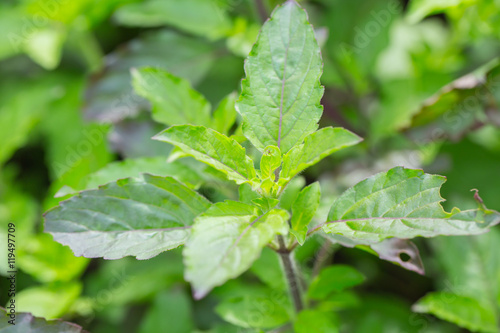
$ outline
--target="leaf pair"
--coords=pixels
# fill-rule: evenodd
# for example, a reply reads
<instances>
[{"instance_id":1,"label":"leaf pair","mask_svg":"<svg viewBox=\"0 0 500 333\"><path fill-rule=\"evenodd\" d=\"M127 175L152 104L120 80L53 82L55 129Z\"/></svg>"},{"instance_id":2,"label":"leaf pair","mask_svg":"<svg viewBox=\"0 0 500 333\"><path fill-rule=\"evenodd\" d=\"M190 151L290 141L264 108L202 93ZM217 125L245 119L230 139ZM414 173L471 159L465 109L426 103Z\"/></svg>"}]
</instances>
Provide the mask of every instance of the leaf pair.
<instances>
[{"instance_id":1,"label":"leaf pair","mask_svg":"<svg viewBox=\"0 0 500 333\"><path fill-rule=\"evenodd\" d=\"M184 252L186 268L186 279L192 283L196 291L195 296L202 297L215 286L237 276L249 268L253 261L257 259L263 247L267 244L278 234L287 234L289 214L282 209L272 209L266 212L261 211L257 206L231 201L211 205L206 199L171 177L161 177L145 174L140 178L129 178L110 183L95 190L84 191L80 194L64 202L46 214L45 230L53 235L55 240L71 247L76 256L95 257L102 257L106 259L118 259L131 254L139 259L147 259L183 244L189 239Z\"/></svg>"}]
</instances>

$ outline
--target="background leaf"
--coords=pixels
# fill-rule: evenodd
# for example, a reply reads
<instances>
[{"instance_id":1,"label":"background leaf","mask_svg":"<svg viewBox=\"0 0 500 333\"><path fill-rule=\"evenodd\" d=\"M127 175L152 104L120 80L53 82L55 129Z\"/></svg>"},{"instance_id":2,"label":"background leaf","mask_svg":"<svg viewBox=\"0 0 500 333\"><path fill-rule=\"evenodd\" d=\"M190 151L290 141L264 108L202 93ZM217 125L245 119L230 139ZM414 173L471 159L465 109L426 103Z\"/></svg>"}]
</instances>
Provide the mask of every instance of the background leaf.
<instances>
[{"instance_id":1,"label":"background leaf","mask_svg":"<svg viewBox=\"0 0 500 333\"><path fill-rule=\"evenodd\" d=\"M16 325L12 325L7 322L6 312L4 308L0 308L0 331L3 333L62 333L60 332L69 333L85 333L80 326L71 323L60 321L47 321L43 318L37 318L28 313L16 313Z\"/></svg>"},{"instance_id":2,"label":"background leaf","mask_svg":"<svg viewBox=\"0 0 500 333\"><path fill-rule=\"evenodd\" d=\"M312 299L323 299L333 292L339 292L362 283L366 279L362 274L352 267L345 265L334 265L323 269L317 277L312 281L308 291L308 296Z\"/></svg>"},{"instance_id":3,"label":"background leaf","mask_svg":"<svg viewBox=\"0 0 500 333\"><path fill-rule=\"evenodd\" d=\"M277 253L269 248L264 248L259 258L255 261L250 269L260 280L269 286L274 289L285 290L287 287L284 273L281 268L280 259Z\"/></svg>"},{"instance_id":4,"label":"background leaf","mask_svg":"<svg viewBox=\"0 0 500 333\"><path fill-rule=\"evenodd\" d=\"M230 27L230 22L228 17L221 2L210 0L186 0L180 3L174 0L149 0L142 3L130 4L121 7L114 15L115 20L120 24L129 26L154 27L165 25L171 25L184 31L195 34L212 38L221 37Z\"/></svg>"},{"instance_id":5,"label":"background leaf","mask_svg":"<svg viewBox=\"0 0 500 333\"><path fill-rule=\"evenodd\" d=\"M410 270L414 271L420 274L425 274L423 265L418 248L414 243L408 240L393 238L389 238L379 243L373 244L370 246L378 255L380 259L390 261Z\"/></svg>"},{"instance_id":6,"label":"background leaf","mask_svg":"<svg viewBox=\"0 0 500 333\"><path fill-rule=\"evenodd\" d=\"M145 100L134 93L131 83L130 68L145 66L153 66L167 70L173 74L189 80L193 84L199 82L205 75L215 59L215 48L205 42L166 30L161 30L144 34L141 38L130 41L125 48L112 54L109 58L114 59L96 79L92 81L86 92L86 106L84 110L86 118L103 122L117 122L126 118L134 116L147 107ZM162 47L169 44L169 48Z\"/></svg>"},{"instance_id":7,"label":"background leaf","mask_svg":"<svg viewBox=\"0 0 500 333\"><path fill-rule=\"evenodd\" d=\"M22 271L30 274L39 281L48 283L56 281L69 282L80 276L88 265L88 260L84 258L77 258L70 249L54 241L50 235L46 234L37 234L30 237L23 236L25 244L17 248L18 254L18 266ZM41 314L31 311L25 311L36 313L37 315Z\"/></svg>"},{"instance_id":8,"label":"background leaf","mask_svg":"<svg viewBox=\"0 0 500 333\"><path fill-rule=\"evenodd\" d=\"M294 323L294 331L297 333L315 332L320 333L320 332L327 333L334 333L339 332L338 326L332 319L332 314L313 310L304 310L298 314L297 318Z\"/></svg>"},{"instance_id":9,"label":"background leaf","mask_svg":"<svg viewBox=\"0 0 500 333\"><path fill-rule=\"evenodd\" d=\"M66 312L78 297L82 290L81 284L77 282L70 283L65 283L48 286L31 287L16 293L15 302L16 300L16 311L23 312L36 313L44 318L49 320L59 318Z\"/></svg>"},{"instance_id":10,"label":"background leaf","mask_svg":"<svg viewBox=\"0 0 500 333\"><path fill-rule=\"evenodd\" d=\"M175 333L190 333L193 329L193 321L191 315L191 304L190 300L186 294L180 290L175 290L168 292L163 292L157 295L154 302L142 322L140 328L139 333L147 333L160 330Z\"/></svg>"},{"instance_id":11,"label":"background leaf","mask_svg":"<svg viewBox=\"0 0 500 333\"><path fill-rule=\"evenodd\" d=\"M477 331L482 332L493 333L498 331L498 327L495 313L489 308L482 305L475 299L444 292L439 292L428 294L414 305L412 309L417 312L431 313L440 318L455 323L472 331Z\"/></svg>"},{"instance_id":12,"label":"background leaf","mask_svg":"<svg viewBox=\"0 0 500 333\"><path fill-rule=\"evenodd\" d=\"M232 298L224 301L217 306L216 311L226 321L238 326L249 328L273 328L287 323L290 319L290 309L283 304L278 302L269 295L261 295L257 295ZM272 294L271 289L268 293Z\"/></svg>"},{"instance_id":13,"label":"background leaf","mask_svg":"<svg viewBox=\"0 0 500 333\"><path fill-rule=\"evenodd\" d=\"M496 332L500 318L499 313L500 305L497 295L499 294L500 280L498 273L500 268L500 261L496 255L495 246L500 236L499 231L495 228L486 234L472 237L443 237L437 238L431 242L433 254L437 260L436 267L441 273L436 286L437 292L432 292L426 295L414 305L415 311L432 314L438 317L474 331L487 332Z\"/></svg>"},{"instance_id":14,"label":"background leaf","mask_svg":"<svg viewBox=\"0 0 500 333\"><path fill-rule=\"evenodd\" d=\"M96 188L101 185L124 178L137 177L142 173L147 173L159 176L170 176L183 183L188 184L196 188L201 184L202 178L195 169L191 168L188 161L180 160L169 163L168 164L165 157L144 157L146 158L128 159L107 164L106 166L93 173L88 176L84 189L89 189Z\"/></svg>"},{"instance_id":15,"label":"background leaf","mask_svg":"<svg viewBox=\"0 0 500 333\"><path fill-rule=\"evenodd\" d=\"M235 107L237 96L235 92L228 95L222 100L214 111L213 110L212 124L210 127L223 134L227 135L234 124L237 117L237 113Z\"/></svg>"}]
</instances>

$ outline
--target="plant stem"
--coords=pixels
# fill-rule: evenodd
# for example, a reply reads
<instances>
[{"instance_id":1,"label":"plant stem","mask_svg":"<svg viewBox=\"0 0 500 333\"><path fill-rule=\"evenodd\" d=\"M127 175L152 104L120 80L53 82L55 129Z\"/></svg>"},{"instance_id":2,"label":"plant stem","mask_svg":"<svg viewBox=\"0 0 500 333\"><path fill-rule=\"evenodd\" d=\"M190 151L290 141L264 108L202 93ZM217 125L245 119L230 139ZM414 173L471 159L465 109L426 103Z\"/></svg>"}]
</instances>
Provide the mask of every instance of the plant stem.
<instances>
[{"instance_id":1,"label":"plant stem","mask_svg":"<svg viewBox=\"0 0 500 333\"><path fill-rule=\"evenodd\" d=\"M295 310L298 314L304 307L301 292L299 279L293 259L291 252L286 246L284 241L283 236L279 235L277 239L278 239L279 246L278 253L282 262L289 289L294 305Z\"/></svg>"}]
</instances>

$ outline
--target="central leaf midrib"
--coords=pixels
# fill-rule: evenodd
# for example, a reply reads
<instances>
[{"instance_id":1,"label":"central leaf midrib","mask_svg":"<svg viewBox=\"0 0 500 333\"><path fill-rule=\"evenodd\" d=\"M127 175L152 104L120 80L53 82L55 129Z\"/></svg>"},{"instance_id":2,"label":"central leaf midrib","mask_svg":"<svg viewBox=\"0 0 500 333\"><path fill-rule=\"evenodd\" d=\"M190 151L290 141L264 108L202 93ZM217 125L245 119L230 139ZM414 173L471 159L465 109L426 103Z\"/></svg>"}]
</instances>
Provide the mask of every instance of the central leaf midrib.
<instances>
[{"instance_id":1,"label":"central leaf midrib","mask_svg":"<svg viewBox=\"0 0 500 333\"><path fill-rule=\"evenodd\" d=\"M287 61L288 57L289 49L291 42L292 35L290 32L291 24L291 20L289 20L289 27L288 25L289 37L288 44L286 45L285 52L284 60L283 75L281 89L280 103L279 112L280 110L279 127L277 145L278 148L280 148L281 142L282 129L283 115L284 90L285 89L286 77Z\"/></svg>"},{"instance_id":2,"label":"central leaf midrib","mask_svg":"<svg viewBox=\"0 0 500 333\"><path fill-rule=\"evenodd\" d=\"M237 238L231 246L225 252L223 256L216 267L217 268L219 268L224 262L228 256L238 245L241 240L250 230L263 216L267 214L268 213L264 213L257 217L252 221L248 224L248 225Z\"/></svg>"},{"instance_id":3,"label":"central leaf midrib","mask_svg":"<svg viewBox=\"0 0 500 333\"><path fill-rule=\"evenodd\" d=\"M457 221L471 223L477 223L474 221L461 220L453 218L453 216L449 217L412 217L401 216L397 217L366 217L360 218L342 219L329 221L325 222L325 225L337 223L355 222L371 220L426 220L436 220L453 221ZM466 212L465 210L460 212Z\"/></svg>"},{"instance_id":4,"label":"central leaf midrib","mask_svg":"<svg viewBox=\"0 0 500 333\"><path fill-rule=\"evenodd\" d=\"M193 227L189 225L187 226L179 226L163 228L141 229L119 230L98 230L88 229L84 231L73 232L51 231L50 234L70 234L79 235L87 233L100 233L109 234L134 233L157 232L166 232L178 230L187 230ZM69 220L63 219L58 219L54 221L60 221L69 222L74 224L74 222Z\"/></svg>"},{"instance_id":5,"label":"central leaf midrib","mask_svg":"<svg viewBox=\"0 0 500 333\"><path fill-rule=\"evenodd\" d=\"M286 71L288 54L289 50L289 45L291 44L288 44L285 51L284 65L282 83L280 100L280 104L279 111L280 109L279 128L277 144L278 148L282 148L280 147L281 141L282 128L283 114L283 109L284 91L286 79Z\"/></svg>"}]
</instances>

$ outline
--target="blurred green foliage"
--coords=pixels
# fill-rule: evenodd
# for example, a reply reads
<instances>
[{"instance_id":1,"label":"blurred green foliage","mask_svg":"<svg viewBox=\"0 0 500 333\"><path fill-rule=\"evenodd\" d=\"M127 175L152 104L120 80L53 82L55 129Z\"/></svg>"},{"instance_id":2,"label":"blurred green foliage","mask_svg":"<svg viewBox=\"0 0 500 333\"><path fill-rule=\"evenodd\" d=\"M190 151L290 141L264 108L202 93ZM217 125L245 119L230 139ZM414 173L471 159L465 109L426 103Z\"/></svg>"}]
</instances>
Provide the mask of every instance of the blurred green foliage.
<instances>
[{"instance_id":1,"label":"blurred green foliage","mask_svg":"<svg viewBox=\"0 0 500 333\"><path fill-rule=\"evenodd\" d=\"M185 169L185 181L198 188L204 175L196 169L203 167L186 158L162 166L168 156L180 158L176 150L149 139L165 127L155 117L155 109L164 106L165 100L153 106L133 90L131 70L144 65L166 70L201 92L205 104L224 109L224 98L240 88L244 58L248 54L264 18L279 1L243 0L72 0L9 0L0 2L0 218L0 237L5 240L8 222L16 223L19 309L47 319L62 318L78 323L91 332L244 332L237 327L249 307L261 315L267 309L257 306L275 302L275 313L263 319L270 328L288 320L286 296L269 290L284 290L275 253L266 251L247 274L218 288L206 299L194 302L183 279L180 253L176 250L143 262L125 258L118 261L78 258L43 232L42 213L75 191L92 188L108 180L135 175L142 171L168 175L170 168ZM323 125L343 126L365 138L364 144L320 163L290 185L285 194L292 201L301 185L320 179L327 206L347 187L374 173L400 164L448 176L442 195L450 199L444 206L475 207L471 189L476 187L489 207L500 211L500 65L500 2L496 0L413 0L409 1L389 0L305 0L300 2L307 10L321 45L325 67L322 82L325 87ZM441 238L420 242L427 278L378 260L359 249L324 248L324 239L309 240L296 255L310 280L322 264L334 262L351 264L367 278L365 282L354 289L327 295L331 308L303 313L295 324L295 332L304 332L304 322L314 321L321 332L322 323L343 332L462 332L459 327L482 332L497 332L500 320L500 274L497 229L484 236ZM236 196L235 188L222 180L214 169L199 190L215 202ZM0 249L0 275L6 276L6 247L3 240ZM8 304L6 279L0 279L0 305ZM237 125L213 124L241 139ZM245 318L243 326L249 327L254 318Z\"/></svg>"}]
</instances>

